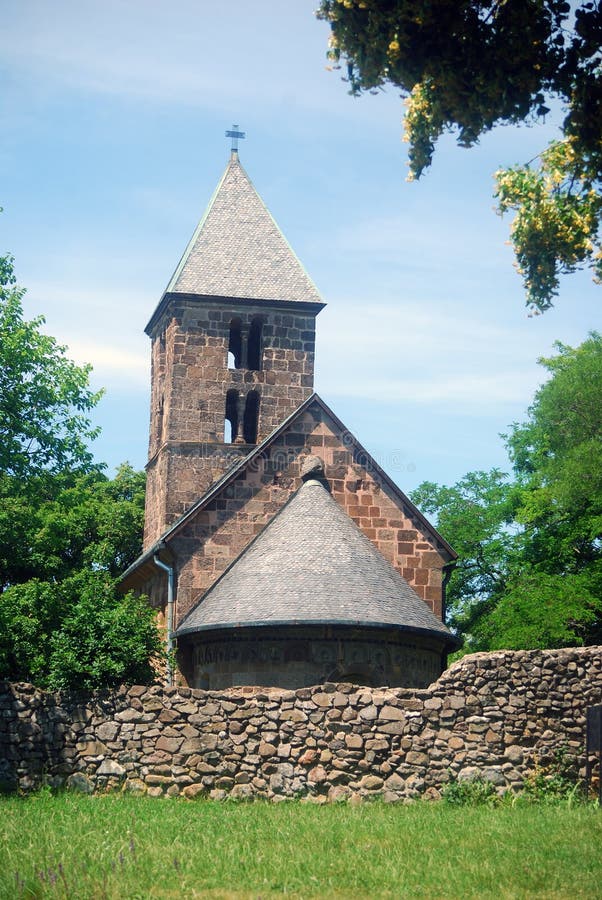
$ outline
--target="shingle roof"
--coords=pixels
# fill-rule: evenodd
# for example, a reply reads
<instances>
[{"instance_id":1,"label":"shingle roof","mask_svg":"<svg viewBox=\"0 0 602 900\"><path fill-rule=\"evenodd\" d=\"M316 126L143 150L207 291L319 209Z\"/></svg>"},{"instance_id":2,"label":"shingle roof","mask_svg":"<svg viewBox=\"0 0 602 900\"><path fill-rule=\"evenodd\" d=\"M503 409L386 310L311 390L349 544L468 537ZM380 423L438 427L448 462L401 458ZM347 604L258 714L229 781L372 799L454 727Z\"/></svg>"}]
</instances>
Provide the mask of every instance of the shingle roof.
<instances>
[{"instance_id":1,"label":"shingle roof","mask_svg":"<svg viewBox=\"0 0 602 900\"><path fill-rule=\"evenodd\" d=\"M435 634L451 645L457 642L450 632L355 524L319 480L308 480L205 594L177 629L177 636L204 630L257 625L336 624L396 627Z\"/></svg>"},{"instance_id":2,"label":"shingle roof","mask_svg":"<svg viewBox=\"0 0 602 900\"><path fill-rule=\"evenodd\" d=\"M262 201L234 152L219 184L164 293L196 294L258 300L282 300L304 302L322 302L317 290Z\"/></svg>"}]
</instances>

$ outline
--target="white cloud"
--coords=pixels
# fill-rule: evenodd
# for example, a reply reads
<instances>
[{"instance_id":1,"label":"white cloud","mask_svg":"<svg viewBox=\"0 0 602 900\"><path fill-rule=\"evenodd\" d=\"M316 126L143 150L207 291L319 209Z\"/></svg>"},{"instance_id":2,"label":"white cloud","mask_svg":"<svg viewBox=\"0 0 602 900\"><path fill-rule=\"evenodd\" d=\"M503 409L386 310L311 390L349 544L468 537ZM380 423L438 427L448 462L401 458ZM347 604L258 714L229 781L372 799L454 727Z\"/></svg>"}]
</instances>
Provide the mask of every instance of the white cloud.
<instances>
[{"instance_id":1,"label":"white cloud","mask_svg":"<svg viewBox=\"0 0 602 900\"><path fill-rule=\"evenodd\" d=\"M148 388L150 373L149 356L139 351L125 349L107 344L88 342L76 339L72 339L67 342L68 356L80 365L87 363L93 364L94 382L107 387L124 387L130 390L134 388Z\"/></svg>"},{"instance_id":2,"label":"white cloud","mask_svg":"<svg viewBox=\"0 0 602 900\"><path fill-rule=\"evenodd\" d=\"M535 389L545 379L545 373L537 364L533 336L528 333L518 340L516 333L504 325L456 315L432 303L427 305L407 300L402 304L346 305L344 316L340 307L335 313L321 315L317 354L318 390L341 397L355 397L374 402L408 403L440 408L455 404L472 413L489 417L501 405L527 405Z\"/></svg>"},{"instance_id":3,"label":"white cloud","mask_svg":"<svg viewBox=\"0 0 602 900\"><path fill-rule=\"evenodd\" d=\"M53 281L35 281L30 285L24 299L25 315L29 318L42 313L45 319L43 330L54 337L60 345L66 347L66 355L79 365L88 364L92 366L92 381L95 386L128 391L148 388L150 377L150 341L142 330L152 311L148 296L125 291L113 291L108 287L104 289L100 286L79 289Z\"/></svg>"},{"instance_id":4,"label":"white cloud","mask_svg":"<svg viewBox=\"0 0 602 900\"><path fill-rule=\"evenodd\" d=\"M533 392L538 383L535 373L531 371L499 371L494 374L462 373L453 376L447 373L433 374L426 378L380 379L372 377L348 378L332 376L325 379L325 390L334 395L352 397L381 402L391 401L401 404L418 404L438 407L456 403L465 410L479 411L480 416L499 411L499 406L521 403Z\"/></svg>"},{"instance_id":5,"label":"white cloud","mask_svg":"<svg viewBox=\"0 0 602 900\"><path fill-rule=\"evenodd\" d=\"M452 347L456 354L481 348L499 349L512 338L512 333L502 325L474 318L471 322L433 303L428 305L406 298L401 302L398 296L389 298L389 302L372 302L368 300L363 304L356 303L332 302L335 308L331 314L327 308L318 321L321 338L326 338L329 348L345 352L350 346L381 359L388 353L409 355L417 361L432 353Z\"/></svg>"}]
</instances>

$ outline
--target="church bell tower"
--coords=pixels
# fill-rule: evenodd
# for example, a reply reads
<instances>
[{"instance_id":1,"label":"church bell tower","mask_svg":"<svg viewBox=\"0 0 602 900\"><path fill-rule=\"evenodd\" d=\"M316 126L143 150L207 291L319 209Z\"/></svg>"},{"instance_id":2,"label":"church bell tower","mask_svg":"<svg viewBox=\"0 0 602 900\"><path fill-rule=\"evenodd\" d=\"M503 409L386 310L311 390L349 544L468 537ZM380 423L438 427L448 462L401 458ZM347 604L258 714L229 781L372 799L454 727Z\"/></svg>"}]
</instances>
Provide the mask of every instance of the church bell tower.
<instances>
[{"instance_id":1,"label":"church bell tower","mask_svg":"<svg viewBox=\"0 0 602 900\"><path fill-rule=\"evenodd\" d=\"M315 317L325 304L263 203L239 161L235 141L226 170L171 279L145 331L152 340L151 411L144 546L148 548L240 458L277 428L313 391L315 339Z\"/></svg>"}]
</instances>

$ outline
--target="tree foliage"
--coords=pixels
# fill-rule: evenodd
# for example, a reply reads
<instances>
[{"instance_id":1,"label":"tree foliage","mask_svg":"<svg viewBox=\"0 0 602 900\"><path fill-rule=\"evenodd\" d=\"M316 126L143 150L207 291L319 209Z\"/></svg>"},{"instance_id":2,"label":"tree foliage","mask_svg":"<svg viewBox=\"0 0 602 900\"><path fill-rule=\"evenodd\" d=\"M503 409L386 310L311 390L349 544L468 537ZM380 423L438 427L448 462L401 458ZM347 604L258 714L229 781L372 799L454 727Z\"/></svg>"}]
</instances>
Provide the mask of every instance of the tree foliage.
<instances>
[{"instance_id":1,"label":"tree foliage","mask_svg":"<svg viewBox=\"0 0 602 900\"><path fill-rule=\"evenodd\" d=\"M551 298L558 293L559 275L573 272L584 265L591 267L596 283L602 279L602 255L599 236L602 202L599 174L584 161L574 141L553 142L539 157L539 167L518 166L496 172L498 208L501 213L512 209L516 214L511 226L511 235L519 272L523 277L528 296L534 308L543 311L551 305Z\"/></svg>"},{"instance_id":2,"label":"tree foliage","mask_svg":"<svg viewBox=\"0 0 602 900\"><path fill-rule=\"evenodd\" d=\"M40 331L43 319L25 320L21 303L23 291L15 286L11 257L0 257L0 679L29 680L48 688L98 687L123 681L147 681L153 679L153 660L160 654L160 641L152 610L144 600L118 594L117 577L135 558L142 542L145 476L124 464L111 480L94 461L87 442L97 433L87 416L100 396L88 388L89 367L78 367L66 357L64 348Z\"/></svg>"},{"instance_id":3,"label":"tree foliage","mask_svg":"<svg viewBox=\"0 0 602 900\"><path fill-rule=\"evenodd\" d=\"M317 15L329 22L331 30L329 55L337 68L343 64L352 95L393 84L406 99L405 138L409 144L410 178L418 178L431 163L437 139L445 132L455 131L460 145L468 148L495 125L537 121L548 114L550 99L559 101L564 111L561 138L532 163L496 173L499 210L518 212L511 231L518 267L524 279L528 304L538 312L549 307L558 290L558 275L586 265L592 268L596 279L602 275L599 233L602 179L602 14L598 0L585 0L572 4L561 0L355 0L322 0Z\"/></svg>"},{"instance_id":4,"label":"tree foliage","mask_svg":"<svg viewBox=\"0 0 602 900\"><path fill-rule=\"evenodd\" d=\"M424 482L411 496L424 511L438 517L439 528L461 557L450 583L449 606L452 624L467 637L471 649L550 647L602 641L602 404L602 336L594 332L578 349L558 344L556 356L540 360L551 376L537 392L524 423L514 425L505 439L513 467L513 478L496 471L470 473L451 488Z\"/></svg>"},{"instance_id":5,"label":"tree foliage","mask_svg":"<svg viewBox=\"0 0 602 900\"><path fill-rule=\"evenodd\" d=\"M79 473L64 472L59 475L37 477L24 482L12 476L0 475L0 590L35 579L57 582L80 570L103 571L111 578L116 578L136 558L140 547L143 523L145 475L123 464L112 480L101 472Z\"/></svg>"},{"instance_id":6,"label":"tree foliage","mask_svg":"<svg viewBox=\"0 0 602 900\"><path fill-rule=\"evenodd\" d=\"M6 590L0 597L0 676L12 680L27 680L49 689L81 688L90 689L122 683L145 683L151 681L155 674L152 664L159 652L159 635L148 602L130 594L123 598L116 595L113 580L104 573L87 569L79 571L57 582L34 579Z\"/></svg>"},{"instance_id":7,"label":"tree foliage","mask_svg":"<svg viewBox=\"0 0 602 900\"><path fill-rule=\"evenodd\" d=\"M91 688L124 682L147 682L154 677L153 662L161 654L160 637L148 601L130 596L122 597L117 589L118 575L136 558L141 542L144 504L144 474L122 465L113 480L101 473L65 473L33 479L23 486L13 475L0 479L0 625L0 676L13 680L30 680L46 688L84 687Z\"/></svg>"},{"instance_id":8,"label":"tree foliage","mask_svg":"<svg viewBox=\"0 0 602 900\"><path fill-rule=\"evenodd\" d=\"M79 367L66 357L64 348L51 337L42 333L43 317L27 321L24 317L22 303L24 290L16 286L12 258L4 255L0 262L0 472L22 478L74 468L85 470L93 467L93 458L88 445L98 432L92 426L88 415L102 395L91 390L88 383L90 366Z\"/></svg>"},{"instance_id":9,"label":"tree foliage","mask_svg":"<svg viewBox=\"0 0 602 900\"><path fill-rule=\"evenodd\" d=\"M465 635L484 614L494 608L502 595L512 574L520 565L522 554L522 529L515 524L518 499L515 487L504 473L495 469L489 472L472 472L450 487L424 481L412 494L412 499L424 513L437 518L438 528L458 553L458 560L447 590L446 604L449 622Z\"/></svg>"}]
</instances>

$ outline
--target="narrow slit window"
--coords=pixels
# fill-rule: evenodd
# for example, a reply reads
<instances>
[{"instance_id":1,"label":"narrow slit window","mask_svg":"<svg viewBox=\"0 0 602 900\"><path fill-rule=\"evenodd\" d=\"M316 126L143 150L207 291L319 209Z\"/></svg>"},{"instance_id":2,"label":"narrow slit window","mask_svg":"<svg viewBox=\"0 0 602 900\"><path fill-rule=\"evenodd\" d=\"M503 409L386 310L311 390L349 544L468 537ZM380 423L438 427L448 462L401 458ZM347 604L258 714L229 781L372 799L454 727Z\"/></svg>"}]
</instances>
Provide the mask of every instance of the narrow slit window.
<instances>
[{"instance_id":1,"label":"narrow slit window","mask_svg":"<svg viewBox=\"0 0 602 900\"><path fill-rule=\"evenodd\" d=\"M224 443L234 443L238 434L238 390L231 389L227 392L226 397L224 436Z\"/></svg>"},{"instance_id":2,"label":"narrow slit window","mask_svg":"<svg viewBox=\"0 0 602 900\"><path fill-rule=\"evenodd\" d=\"M241 322L240 318L233 318L230 323L228 351L228 369L237 369L241 368L242 356L242 345Z\"/></svg>"},{"instance_id":3,"label":"narrow slit window","mask_svg":"<svg viewBox=\"0 0 602 900\"><path fill-rule=\"evenodd\" d=\"M255 391L251 391L247 394L245 406L243 425L243 435L245 443L254 445L257 441L259 408L259 394Z\"/></svg>"},{"instance_id":4,"label":"narrow slit window","mask_svg":"<svg viewBox=\"0 0 602 900\"><path fill-rule=\"evenodd\" d=\"M248 351L247 355L248 361L248 369L253 370L261 370L262 366L262 357L263 353L262 338L262 332L263 322L260 317L254 317L250 324L248 338Z\"/></svg>"},{"instance_id":5,"label":"narrow slit window","mask_svg":"<svg viewBox=\"0 0 602 900\"><path fill-rule=\"evenodd\" d=\"M157 429L156 431L159 444L161 444L163 439L164 408L164 399L162 395L159 400L158 408L157 423Z\"/></svg>"}]
</instances>

